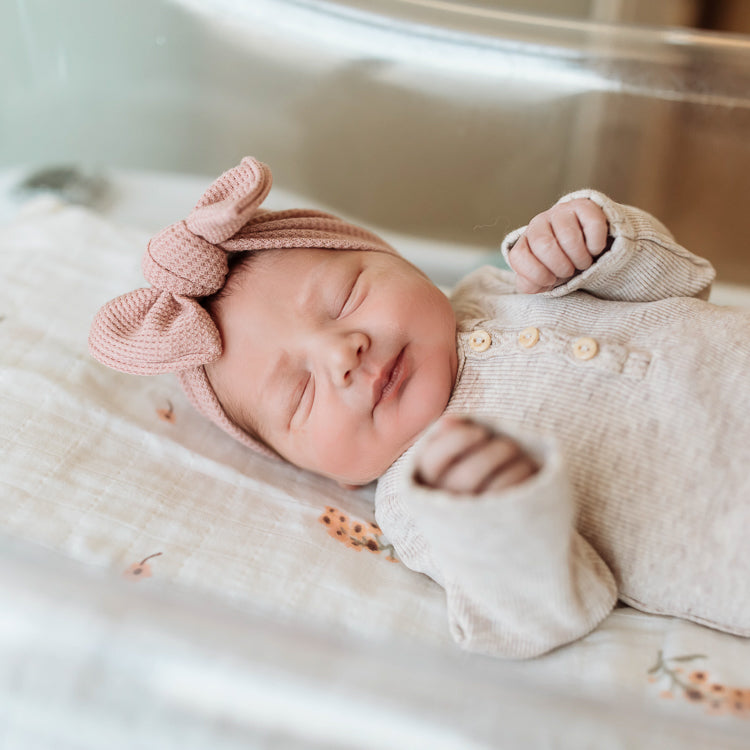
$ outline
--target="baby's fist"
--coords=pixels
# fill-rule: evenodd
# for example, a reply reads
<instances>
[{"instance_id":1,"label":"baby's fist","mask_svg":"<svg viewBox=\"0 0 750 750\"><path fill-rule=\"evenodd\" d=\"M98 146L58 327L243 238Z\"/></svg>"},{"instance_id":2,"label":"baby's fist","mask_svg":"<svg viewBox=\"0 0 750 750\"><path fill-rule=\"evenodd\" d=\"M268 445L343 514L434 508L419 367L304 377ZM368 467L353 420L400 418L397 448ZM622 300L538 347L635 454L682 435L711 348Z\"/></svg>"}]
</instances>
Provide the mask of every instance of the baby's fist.
<instances>
[{"instance_id":1,"label":"baby's fist","mask_svg":"<svg viewBox=\"0 0 750 750\"><path fill-rule=\"evenodd\" d=\"M592 264L596 256L600 255L606 247L608 235L608 222L602 209L587 197L558 204L533 218L524 232L509 252L508 261L516 276L516 288L523 293L535 293L548 290L566 281Z\"/></svg>"},{"instance_id":2,"label":"baby's fist","mask_svg":"<svg viewBox=\"0 0 750 750\"><path fill-rule=\"evenodd\" d=\"M516 442L476 422L451 416L442 418L418 449L415 465L416 481L428 487L464 494L477 494L487 491L499 491L520 483L538 471L538 467Z\"/></svg>"}]
</instances>

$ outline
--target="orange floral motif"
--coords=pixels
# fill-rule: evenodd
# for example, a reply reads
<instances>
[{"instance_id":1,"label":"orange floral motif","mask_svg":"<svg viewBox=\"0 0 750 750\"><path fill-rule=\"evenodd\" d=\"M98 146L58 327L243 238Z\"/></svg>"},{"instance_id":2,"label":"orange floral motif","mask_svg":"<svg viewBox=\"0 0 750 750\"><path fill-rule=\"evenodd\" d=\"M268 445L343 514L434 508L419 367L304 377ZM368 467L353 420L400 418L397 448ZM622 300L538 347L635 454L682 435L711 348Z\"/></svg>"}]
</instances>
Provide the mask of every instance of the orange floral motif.
<instances>
[{"instance_id":1,"label":"orange floral motif","mask_svg":"<svg viewBox=\"0 0 750 750\"><path fill-rule=\"evenodd\" d=\"M702 705L708 714L719 715L731 714L750 720L750 689L727 686L711 679L710 673L706 670L692 670L687 676L683 677L684 670L676 664L708 658L700 654L695 654L668 658L664 658L663 652L659 650L657 662L648 672L650 682L668 682L668 688L660 691L660 698L671 698L680 692L688 702Z\"/></svg>"},{"instance_id":2,"label":"orange floral motif","mask_svg":"<svg viewBox=\"0 0 750 750\"><path fill-rule=\"evenodd\" d=\"M127 570L123 572L123 576L131 580L136 580L142 578L147 578L152 576L151 568L147 561L162 554L161 552L150 555L139 562L132 564Z\"/></svg>"},{"instance_id":3,"label":"orange floral motif","mask_svg":"<svg viewBox=\"0 0 750 750\"><path fill-rule=\"evenodd\" d=\"M157 409L156 412L159 418L169 423L174 423L176 419L172 403L168 400L166 409L162 408Z\"/></svg>"},{"instance_id":4,"label":"orange floral motif","mask_svg":"<svg viewBox=\"0 0 750 750\"><path fill-rule=\"evenodd\" d=\"M386 559L392 562L398 562L392 545L384 543L381 538L383 533L376 523L349 518L345 513L333 507L328 507L318 520L326 529L328 534L353 550L360 551L364 549L376 554L387 551Z\"/></svg>"}]
</instances>

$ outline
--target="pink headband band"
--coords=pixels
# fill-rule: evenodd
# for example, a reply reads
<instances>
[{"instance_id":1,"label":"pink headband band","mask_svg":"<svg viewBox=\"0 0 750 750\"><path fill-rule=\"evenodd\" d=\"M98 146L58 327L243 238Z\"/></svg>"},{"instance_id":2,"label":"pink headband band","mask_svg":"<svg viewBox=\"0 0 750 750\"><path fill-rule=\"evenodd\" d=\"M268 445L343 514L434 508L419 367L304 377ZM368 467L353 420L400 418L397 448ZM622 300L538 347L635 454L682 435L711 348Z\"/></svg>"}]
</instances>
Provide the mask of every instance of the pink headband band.
<instances>
[{"instance_id":1,"label":"pink headband band","mask_svg":"<svg viewBox=\"0 0 750 750\"><path fill-rule=\"evenodd\" d=\"M267 166L247 156L239 165L220 176L208 189L186 219L164 229L150 240L143 261L143 273L153 287L135 290L108 302L96 315L89 334L89 348L92 355L105 365L130 374L149 375L175 371L189 399L198 410L240 442L265 455L276 455L228 418L209 381L203 366L221 357L222 341L214 321L198 300L216 293L224 286L228 271L227 254L241 251L290 248L316 248L378 251L396 254L395 250L376 235L324 212L300 209L281 211L258 210L271 188L271 172Z\"/></svg>"}]
</instances>

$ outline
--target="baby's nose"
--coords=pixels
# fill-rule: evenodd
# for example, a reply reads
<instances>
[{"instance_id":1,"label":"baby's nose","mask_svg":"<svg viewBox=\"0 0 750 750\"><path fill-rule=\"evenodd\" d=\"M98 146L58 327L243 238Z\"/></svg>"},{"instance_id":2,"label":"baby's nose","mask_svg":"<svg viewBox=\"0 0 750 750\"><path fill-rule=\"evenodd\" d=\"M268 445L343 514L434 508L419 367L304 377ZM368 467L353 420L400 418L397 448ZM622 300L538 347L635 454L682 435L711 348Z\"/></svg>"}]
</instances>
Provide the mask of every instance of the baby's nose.
<instances>
[{"instance_id":1,"label":"baby's nose","mask_svg":"<svg viewBox=\"0 0 750 750\"><path fill-rule=\"evenodd\" d=\"M334 336L328 343L328 365L331 377L335 385L342 387L348 386L352 381L354 372L360 367L363 356L370 346L369 338L365 334L358 332L350 332L344 335Z\"/></svg>"}]
</instances>

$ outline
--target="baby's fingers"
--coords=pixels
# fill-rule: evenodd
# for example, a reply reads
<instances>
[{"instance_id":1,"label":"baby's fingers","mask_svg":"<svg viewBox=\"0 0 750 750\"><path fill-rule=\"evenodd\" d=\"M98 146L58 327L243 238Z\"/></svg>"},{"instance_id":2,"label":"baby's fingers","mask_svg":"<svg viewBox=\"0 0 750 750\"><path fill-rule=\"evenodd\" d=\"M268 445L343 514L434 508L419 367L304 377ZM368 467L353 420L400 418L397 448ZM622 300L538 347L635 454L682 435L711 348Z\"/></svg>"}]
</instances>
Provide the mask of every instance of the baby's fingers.
<instances>
[{"instance_id":1,"label":"baby's fingers","mask_svg":"<svg viewBox=\"0 0 750 750\"><path fill-rule=\"evenodd\" d=\"M497 434L475 422L454 417L444 417L428 437L417 455L416 464L416 481L431 487L462 494L477 494L488 489L499 490L522 481L536 471L535 464L512 439Z\"/></svg>"},{"instance_id":2,"label":"baby's fingers","mask_svg":"<svg viewBox=\"0 0 750 750\"><path fill-rule=\"evenodd\" d=\"M459 419L455 417L444 417L428 436L417 454L416 465L417 480L423 484L434 487L440 486L441 479L450 467L464 454L489 440L490 434L486 428L474 422Z\"/></svg>"},{"instance_id":3,"label":"baby's fingers","mask_svg":"<svg viewBox=\"0 0 750 750\"><path fill-rule=\"evenodd\" d=\"M557 277L536 255L532 250L527 235L523 234L512 248L508 257L510 266L516 274L516 286L521 293L534 293L551 288L557 282Z\"/></svg>"},{"instance_id":4,"label":"baby's fingers","mask_svg":"<svg viewBox=\"0 0 750 750\"><path fill-rule=\"evenodd\" d=\"M582 198L571 201L567 204L560 204L569 206L573 211L584 237L587 252L592 256L597 256L603 252L607 243L609 231L608 221L602 208L591 200L586 198Z\"/></svg>"},{"instance_id":5,"label":"baby's fingers","mask_svg":"<svg viewBox=\"0 0 750 750\"><path fill-rule=\"evenodd\" d=\"M516 288L523 293L536 293L550 289L591 266L595 257L602 253L606 246L609 228L606 216L601 208L587 197L559 204L532 219L523 234L511 249L508 258L511 268L516 272Z\"/></svg>"},{"instance_id":6,"label":"baby's fingers","mask_svg":"<svg viewBox=\"0 0 750 750\"><path fill-rule=\"evenodd\" d=\"M519 481L529 475L524 472L514 472L513 467L522 465L525 461L520 449L516 443L504 437L495 436L488 441L465 453L449 466L439 479L439 487L450 492L465 494L479 494L492 485L503 486L510 486L514 483L513 476L518 473ZM499 480L507 472L508 480L502 485Z\"/></svg>"},{"instance_id":7,"label":"baby's fingers","mask_svg":"<svg viewBox=\"0 0 750 750\"><path fill-rule=\"evenodd\" d=\"M582 271L589 267L593 262L593 257L588 247L583 228L573 206L568 210L565 203L555 212L551 212L551 228L569 264L564 274L558 274L559 279L567 279L573 276L577 270Z\"/></svg>"},{"instance_id":8,"label":"baby's fingers","mask_svg":"<svg viewBox=\"0 0 750 750\"><path fill-rule=\"evenodd\" d=\"M504 466L489 479L485 484L482 491L500 491L520 483L532 476L539 470L536 464L527 456L521 455L514 461Z\"/></svg>"},{"instance_id":9,"label":"baby's fingers","mask_svg":"<svg viewBox=\"0 0 750 750\"><path fill-rule=\"evenodd\" d=\"M539 262L547 268L554 278L552 283L569 278L576 273L576 268L568 253L568 245L576 247L576 240L585 249L582 232L575 217L566 222L564 217L559 215L560 211L553 209L533 218L526 229L525 235L532 254ZM560 230L562 235L557 235Z\"/></svg>"}]
</instances>

